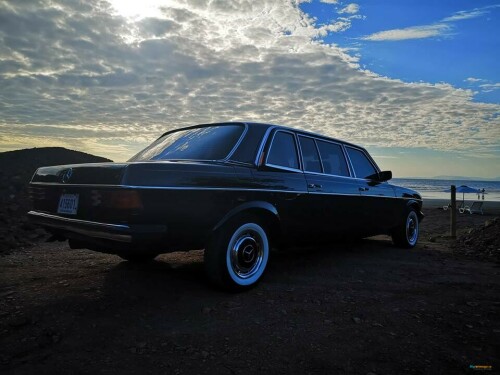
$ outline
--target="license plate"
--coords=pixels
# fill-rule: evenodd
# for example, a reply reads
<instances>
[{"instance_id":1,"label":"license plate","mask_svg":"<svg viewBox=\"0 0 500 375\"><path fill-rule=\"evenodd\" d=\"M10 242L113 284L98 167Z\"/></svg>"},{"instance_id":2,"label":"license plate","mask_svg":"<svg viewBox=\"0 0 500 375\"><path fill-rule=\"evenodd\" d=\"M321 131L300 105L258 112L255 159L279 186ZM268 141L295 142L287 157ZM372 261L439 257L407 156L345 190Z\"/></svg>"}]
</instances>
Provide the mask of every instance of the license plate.
<instances>
[{"instance_id":1,"label":"license plate","mask_svg":"<svg viewBox=\"0 0 500 375\"><path fill-rule=\"evenodd\" d=\"M57 212L63 214L65 214L76 215L78 207L79 194L62 194L60 198Z\"/></svg>"}]
</instances>

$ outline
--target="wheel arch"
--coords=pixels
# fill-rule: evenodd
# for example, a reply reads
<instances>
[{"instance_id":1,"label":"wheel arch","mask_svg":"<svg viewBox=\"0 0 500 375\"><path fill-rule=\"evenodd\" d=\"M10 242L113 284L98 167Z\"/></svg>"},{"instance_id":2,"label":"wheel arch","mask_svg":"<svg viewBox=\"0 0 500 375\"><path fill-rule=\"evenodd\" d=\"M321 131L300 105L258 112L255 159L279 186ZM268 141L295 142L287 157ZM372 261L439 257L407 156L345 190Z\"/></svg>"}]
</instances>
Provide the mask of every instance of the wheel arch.
<instances>
[{"instance_id":1,"label":"wheel arch","mask_svg":"<svg viewBox=\"0 0 500 375\"><path fill-rule=\"evenodd\" d=\"M264 221L266 225L272 240L276 240L281 236L280 217L277 208L269 202L263 201L249 201L251 202L246 202L234 208L230 211L213 227L212 232L215 232L228 222L243 215L253 215Z\"/></svg>"},{"instance_id":2,"label":"wheel arch","mask_svg":"<svg viewBox=\"0 0 500 375\"><path fill-rule=\"evenodd\" d=\"M421 211L422 205L421 201L420 201L413 199L409 199L407 202L407 207L412 208L416 211L419 222L424 218L424 214Z\"/></svg>"}]
</instances>

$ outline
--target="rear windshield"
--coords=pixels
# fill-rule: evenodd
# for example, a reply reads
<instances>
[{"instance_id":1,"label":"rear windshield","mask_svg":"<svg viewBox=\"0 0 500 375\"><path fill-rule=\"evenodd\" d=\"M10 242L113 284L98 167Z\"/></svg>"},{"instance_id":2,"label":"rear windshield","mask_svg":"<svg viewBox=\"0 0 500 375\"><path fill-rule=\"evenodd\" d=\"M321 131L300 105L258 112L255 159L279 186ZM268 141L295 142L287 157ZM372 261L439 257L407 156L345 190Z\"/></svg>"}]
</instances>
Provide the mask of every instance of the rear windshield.
<instances>
[{"instance_id":1,"label":"rear windshield","mask_svg":"<svg viewBox=\"0 0 500 375\"><path fill-rule=\"evenodd\" d=\"M241 136L244 130L244 125L240 124L233 124L229 125L221 125L196 128L181 130L166 134L129 160L129 161L168 160L218 160L226 158Z\"/></svg>"}]
</instances>

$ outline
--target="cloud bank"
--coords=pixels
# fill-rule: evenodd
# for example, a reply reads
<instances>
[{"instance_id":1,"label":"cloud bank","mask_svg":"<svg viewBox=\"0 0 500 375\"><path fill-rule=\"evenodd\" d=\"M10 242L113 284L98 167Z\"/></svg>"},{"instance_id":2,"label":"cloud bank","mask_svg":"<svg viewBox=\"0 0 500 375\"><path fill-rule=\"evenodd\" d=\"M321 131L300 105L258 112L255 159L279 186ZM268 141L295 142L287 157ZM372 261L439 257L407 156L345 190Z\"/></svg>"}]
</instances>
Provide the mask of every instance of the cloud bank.
<instances>
[{"instance_id":1,"label":"cloud bank","mask_svg":"<svg viewBox=\"0 0 500 375\"><path fill-rule=\"evenodd\" d=\"M360 67L357 59L337 46L323 44L316 39L323 33L309 16L300 11L295 1L277 3L273 0L206 1L196 0L170 1L154 13L125 17L105 1L25 1L0 2L0 149L8 149L57 144L123 160L169 129L192 124L233 120L249 120L284 124L336 137L367 146L421 148L453 150L476 155L497 156L500 136L499 105L472 102L473 91L458 89L446 84L406 83L377 75Z\"/></svg>"}]
</instances>

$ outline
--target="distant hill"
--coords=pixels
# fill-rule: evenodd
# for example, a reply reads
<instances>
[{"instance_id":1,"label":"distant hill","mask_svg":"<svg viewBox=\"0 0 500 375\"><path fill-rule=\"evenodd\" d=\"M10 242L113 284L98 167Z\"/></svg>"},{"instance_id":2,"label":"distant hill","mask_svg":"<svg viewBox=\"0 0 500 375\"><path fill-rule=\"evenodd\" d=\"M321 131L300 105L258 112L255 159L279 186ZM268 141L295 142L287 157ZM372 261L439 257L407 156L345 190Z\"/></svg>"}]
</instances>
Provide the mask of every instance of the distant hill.
<instances>
[{"instance_id":1,"label":"distant hill","mask_svg":"<svg viewBox=\"0 0 500 375\"><path fill-rule=\"evenodd\" d=\"M13 176L17 175L21 176L23 181L26 181L25 176L29 175L28 180L29 180L37 168L44 166L71 164L91 163L96 162L109 162L112 160L82 152L71 150L61 147L44 147L40 148L35 148L18 150L0 153L0 176Z\"/></svg>"},{"instance_id":2,"label":"distant hill","mask_svg":"<svg viewBox=\"0 0 500 375\"><path fill-rule=\"evenodd\" d=\"M60 147L44 147L40 148L25 149L0 153L0 253L24 246L28 246L33 243L48 238L46 233L42 228L37 228L28 222L26 214L31 208L28 191L28 183L37 168L44 166L101 162L110 162L111 160L101 157Z\"/></svg>"}]
</instances>

